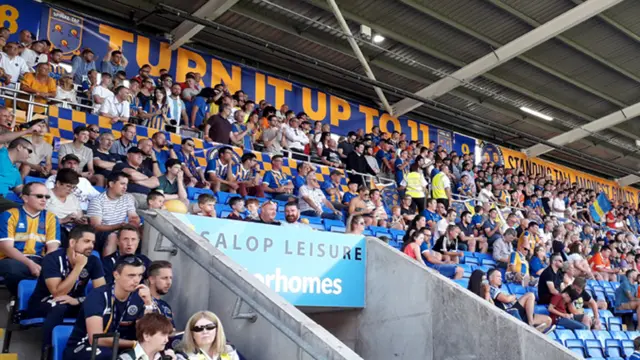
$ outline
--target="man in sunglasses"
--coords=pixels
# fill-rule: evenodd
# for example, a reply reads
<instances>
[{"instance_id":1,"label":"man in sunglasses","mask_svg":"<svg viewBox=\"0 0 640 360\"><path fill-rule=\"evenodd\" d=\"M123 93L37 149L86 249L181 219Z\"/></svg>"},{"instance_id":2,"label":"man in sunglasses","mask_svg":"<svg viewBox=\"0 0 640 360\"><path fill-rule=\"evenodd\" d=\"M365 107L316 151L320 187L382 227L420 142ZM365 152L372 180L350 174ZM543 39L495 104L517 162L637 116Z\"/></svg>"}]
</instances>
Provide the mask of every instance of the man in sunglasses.
<instances>
[{"instance_id":1,"label":"man in sunglasses","mask_svg":"<svg viewBox=\"0 0 640 360\"><path fill-rule=\"evenodd\" d=\"M0 274L4 279L6 285L12 295L16 295L18 283L25 279L34 279L40 276L42 257L46 253L50 253L58 249L60 245L60 225L54 214L45 210L47 201L50 197L48 189L41 183L27 183L22 190L22 199L24 203L22 207L8 210L0 214Z\"/></svg>"},{"instance_id":2,"label":"man in sunglasses","mask_svg":"<svg viewBox=\"0 0 640 360\"><path fill-rule=\"evenodd\" d=\"M90 280L95 288L105 285L105 281L102 267L99 258L91 255L95 242L95 237L93 227L86 225L78 225L69 233L69 246L65 249L61 248L45 256L42 262L42 270L33 293L29 301L27 313L29 317L44 317L43 332L43 346L51 344L52 331L55 326L63 324L63 318L75 318L85 297L85 290Z\"/></svg>"},{"instance_id":3,"label":"man in sunglasses","mask_svg":"<svg viewBox=\"0 0 640 360\"><path fill-rule=\"evenodd\" d=\"M116 262L113 273L115 283L97 288L90 292L83 303L63 355L63 360L91 360L91 348L94 341L93 336L103 334L120 333L118 344L119 349L124 350L134 348L136 344L135 324L146 313L151 313L155 310L149 288L141 282L145 270L144 263L135 256L122 256ZM97 351L96 360L107 360L112 358L113 336L97 339Z\"/></svg>"},{"instance_id":4,"label":"man in sunglasses","mask_svg":"<svg viewBox=\"0 0 640 360\"><path fill-rule=\"evenodd\" d=\"M18 194L21 191L23 184L19 169L16 165L27 161L29 157L33 152L33 146L30 141L23 138L17 138L9 143L8 147L4 147L0 148L0 170L0 196L6 196L11 190ZM40 127L36 125L34 127Z\"/></svg>"}]
</instances>

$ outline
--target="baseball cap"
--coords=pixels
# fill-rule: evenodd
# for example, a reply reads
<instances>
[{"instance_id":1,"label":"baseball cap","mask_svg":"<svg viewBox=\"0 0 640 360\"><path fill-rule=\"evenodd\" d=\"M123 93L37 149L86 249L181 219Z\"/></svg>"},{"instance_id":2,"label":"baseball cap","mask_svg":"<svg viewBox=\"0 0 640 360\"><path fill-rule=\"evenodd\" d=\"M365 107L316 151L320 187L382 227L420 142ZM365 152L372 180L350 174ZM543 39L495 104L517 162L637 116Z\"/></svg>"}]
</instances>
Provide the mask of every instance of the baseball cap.
<instances>
[{"instance_id":1,"label":"baseball cap","mask_svg":"<svg viewBox=\"0 0 640 360\"><path fill-rule=\"evenodd\" d=\"M66 163L64 162L70 161L72 160L77 162L80 163L80 160L76 155L72 154L67 154L61 159L61 163Z\"/></svg>"},{"instance_id":2,"label":"baseball cap","mask_svg":"<svg viewBox=\"0 0 640 360\"><path fill-rule=\"evenodd\" d=\"M135 153L136 154L143 154L143 152L137 147L134 147L130 148L127 152L127 154Z\"/></svg>"}]
</instances>

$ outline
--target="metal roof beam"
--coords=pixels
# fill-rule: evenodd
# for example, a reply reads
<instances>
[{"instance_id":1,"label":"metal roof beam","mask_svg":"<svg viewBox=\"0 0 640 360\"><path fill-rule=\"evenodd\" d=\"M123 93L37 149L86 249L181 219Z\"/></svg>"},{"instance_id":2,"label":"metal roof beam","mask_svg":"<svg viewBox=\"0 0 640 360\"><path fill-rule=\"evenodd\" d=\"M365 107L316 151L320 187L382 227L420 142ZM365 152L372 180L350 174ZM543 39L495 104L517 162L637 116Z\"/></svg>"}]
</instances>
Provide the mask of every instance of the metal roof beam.
<instances>
[{"instance_id":1,"label":"metal roof beam","mask_svg":"<svg viewBox=\"0 0 640 360\"><path fill-rule=\"evenodd\" d=\"M548 142L559 146L574 142L590 135L631 119L640 115L640 103L637 103L626 108L608 115L599 119L586 124L578 128L569 131L549 139ZM554 149L550 146L543 144L537 144L524 150L525 154L530 157L534 157L539 156Z\"/></svg>"},{"instance_id":2,"label":"metal roof beam","mask_svg":"<svg viewBox=\"0 0 640 360\"><path fill-rule=\"evenodd\" d=\"M608 61L608 60L584 47L564 36L559 35L555 38L577 51L597 61L623 75L637 82L640 82L640 77L621 67ZM537 27L541 26L541 24L532 18L499 0L489 0L492 4L532 26ZM580 3L578 6L582 5L584 3Z\"/></svg>"},{"instance_id":3,"label":"metal roof beam","mask_svg":"<svg viewBox=\"0 0 640 360\"><path fill-rule=\"evenodd\" d=\"M240 0L209 0L191 15L205 19L214 20L220 16ZM186 43L195 35L202 30L204 26L185 20L172 30L171 34L173 38L170 48L171 50L175 50Z\"/></svg>"},{"instance_id":4,"label":"metal roof beam","mask_svg":"<svg viewBox=\"0 0 640 360\"><path fill-rule=\"evenodd\" d=\"M603 13L598 15L599 18L613 27L624 34L631 39L639 43L640 43L640 36L634 32L605 14ZM582 4L585 0L571 0L576 4Z\"/></svg>"},{"instance_id":5,"label":"metal roof beam","mask_svg":"<svg viewBox=\"0 0 640 360\"><path fill-rule=\"evenodd\" d=\"M523 54L517 57L519 59L574 86L584 91L588 92L609 102L621 108L623 108L629 105L613 97L576 80ZM461 24L456 22L437 12L413 0L400 0L405 4L431 17L456 29L468 35L484 42L495 48L501 47L505 44L500 43Z\"/></svg>"},{"instance_id":6,"label":"metal roof beam","mask_svg":"<svg viewBox=\"0 0 640 360\"><path fill-rule=\"evenodd\" d=\"M461 85L479 76L525 52L545 41L613 6L623 0L591 0L572 9L556 17L543 25L536 28L475 61L446 77L417 92L416 95L427 98L436 98ZM422 105L423 104L413 99L406 98L393 105L396 115L402 115Z\"/></svg>"},{"instance_id":7,"label":"metal roof beam","mask_svg":"<svg viewBox=\"0 0 640 360\"><path fill-rule=\"evenodd\" d=\"M376 78L361 50L358 44L354 38L349 27L346 22L335 0L327 0L342 30L347 35L347 40L358 60L362 66L365 73L369 79L376 81ZM393 114L392 109L382 90L378 86L373 86L374 90L386 111L391 114Z\"/></svg>"}]
</instances>

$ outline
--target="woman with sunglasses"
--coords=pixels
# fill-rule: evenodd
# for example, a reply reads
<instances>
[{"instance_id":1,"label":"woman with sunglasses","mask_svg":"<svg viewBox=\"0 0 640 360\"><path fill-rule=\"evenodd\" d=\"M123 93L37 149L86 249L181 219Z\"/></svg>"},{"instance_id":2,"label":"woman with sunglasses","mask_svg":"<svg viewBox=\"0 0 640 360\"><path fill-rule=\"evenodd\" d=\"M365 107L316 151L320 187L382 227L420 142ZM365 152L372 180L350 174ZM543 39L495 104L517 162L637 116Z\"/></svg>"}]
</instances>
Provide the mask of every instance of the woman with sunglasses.
<instances>
[{"instance_id":1,"label":"woman with sunglasses","mask_svg":"<svg viewBox=\"0 0 640 360\"><path fill-rule=\"evenodd\" d=\"M365 229L366 223L364 217L360 215L355 215L351 220L348 231L346 232L349 234L362 235Z\"/></svg>"},{"instance_id":2,"label":"woman with sunglasses","mask_svg":"<svg viewBox=\"0 0 640 360\"><path fill-rule=\"evenodd\" d=\"M179 347L182 351L178 355L178 360L239 360L239 357L233 346L226 344L226 338L223 327L219 319L214 313L207 311L196 312L188 321L182 342Z\"/></svg>"}]
</instances>

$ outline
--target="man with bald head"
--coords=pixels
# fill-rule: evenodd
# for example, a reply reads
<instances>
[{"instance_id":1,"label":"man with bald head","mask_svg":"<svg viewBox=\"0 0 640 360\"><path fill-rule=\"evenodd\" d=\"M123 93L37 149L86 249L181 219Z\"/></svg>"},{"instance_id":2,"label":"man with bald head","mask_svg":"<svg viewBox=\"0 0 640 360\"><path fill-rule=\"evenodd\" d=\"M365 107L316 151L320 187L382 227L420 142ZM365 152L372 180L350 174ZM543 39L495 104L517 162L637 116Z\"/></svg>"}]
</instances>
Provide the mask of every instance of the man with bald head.
<instances>
[{"instance_id":1,"label":"man with bald head","mask_svg":"<svg viewBox=\"0 0 640 360\"><path fill-rule=\"evenodd\" d=\"M153 147L153 142L150 138L146 138L138 141L138 147L142 153L143 157L143 161L141 167L145 169L156 177L162 176L163 172L161 171L159 162L157 159L156 154Z\"/></svg>"}]
</instances>

